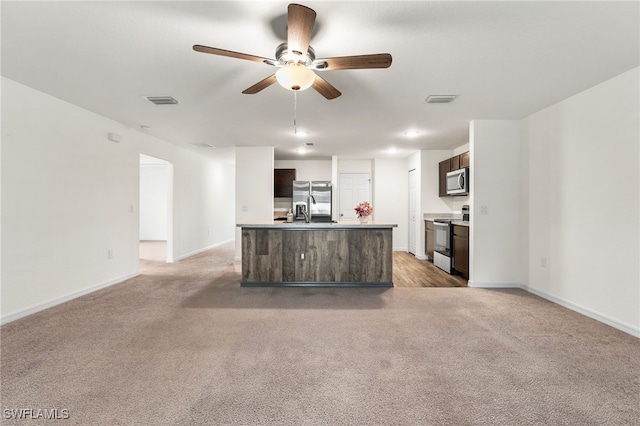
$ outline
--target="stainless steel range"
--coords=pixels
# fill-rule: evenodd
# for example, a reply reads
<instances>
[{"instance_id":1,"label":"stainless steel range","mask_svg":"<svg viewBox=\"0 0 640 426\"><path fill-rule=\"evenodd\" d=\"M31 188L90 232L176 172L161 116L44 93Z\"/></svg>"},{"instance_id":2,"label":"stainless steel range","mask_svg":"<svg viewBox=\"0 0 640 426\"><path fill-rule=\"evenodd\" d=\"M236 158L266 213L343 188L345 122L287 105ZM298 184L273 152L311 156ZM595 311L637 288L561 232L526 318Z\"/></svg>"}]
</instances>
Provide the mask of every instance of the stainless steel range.
<instances>
[{"instance_id":1,"label":"stainless steel range","mask_svg":"<svg viewBox=\"0 0 640 426\"><path fill-rule=\"evenodd\" d=\"M452 219L433 219L434 227L434 259L433 261L434 265L448 273L451 273L452 265Z\"/></svg>"}]
</instances>

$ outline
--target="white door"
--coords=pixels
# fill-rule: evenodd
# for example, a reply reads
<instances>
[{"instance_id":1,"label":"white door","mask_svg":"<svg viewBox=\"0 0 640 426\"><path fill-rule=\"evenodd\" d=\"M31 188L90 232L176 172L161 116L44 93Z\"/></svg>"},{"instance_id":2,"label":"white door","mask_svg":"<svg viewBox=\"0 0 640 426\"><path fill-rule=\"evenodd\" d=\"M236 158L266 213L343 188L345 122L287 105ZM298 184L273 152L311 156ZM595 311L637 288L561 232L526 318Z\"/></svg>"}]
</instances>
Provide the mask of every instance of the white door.
<instances>
[{"instance_id":1,"label":"white door","mask_svg":"<svg viewBox=\"0 0 640 426\"><path fill-rule=\"evenodd\" d=\"M408 251L415 255L416 251L416 228L417 224L416 220L417 200L417 194L416 169L409 171L409 217L409 246Z\"/></svg>"},{"instance_id":2,"label":"white door","mask_svg":"<svg viewBox=\"0 0 640 426\"><path fill-rule=\"evenodd\" d=\"M340 173L339 178L339 221L354 221L358 219L354 209L357 204L364 201L371 202L370 195L370 175L367 173Z\"/></svg>"}]
</instances>

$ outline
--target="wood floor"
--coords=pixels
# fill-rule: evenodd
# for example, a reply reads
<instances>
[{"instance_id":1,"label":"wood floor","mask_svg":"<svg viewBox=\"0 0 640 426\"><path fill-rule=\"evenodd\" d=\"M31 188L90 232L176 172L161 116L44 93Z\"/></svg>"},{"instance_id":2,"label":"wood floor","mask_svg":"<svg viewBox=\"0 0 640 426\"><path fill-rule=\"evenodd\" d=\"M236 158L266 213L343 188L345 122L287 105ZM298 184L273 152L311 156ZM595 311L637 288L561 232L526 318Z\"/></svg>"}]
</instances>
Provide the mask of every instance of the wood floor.
<instances>
[{"instance_id":1,"label":"wood floor","mask_svg":"<svg viewBox=\"0 0 640 426\"><path fill-rule=\"evenodd\" d=\"M458 275L451 275L441 270L428 261L419 259L407 252L393 251L393 282L396 287L467 287L467 280Z\"/></svg>"}]
</instances>

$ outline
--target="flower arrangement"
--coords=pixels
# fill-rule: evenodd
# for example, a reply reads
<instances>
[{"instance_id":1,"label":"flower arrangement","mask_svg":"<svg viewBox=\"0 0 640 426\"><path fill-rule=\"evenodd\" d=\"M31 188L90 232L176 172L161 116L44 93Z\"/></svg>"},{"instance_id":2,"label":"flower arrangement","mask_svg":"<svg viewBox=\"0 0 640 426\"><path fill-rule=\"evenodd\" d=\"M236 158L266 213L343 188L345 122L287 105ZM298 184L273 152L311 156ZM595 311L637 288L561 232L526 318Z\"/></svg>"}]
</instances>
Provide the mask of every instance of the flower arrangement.
<instances>
[{"instance_id":1,"label":"flower arrangement","mask_svg":"<svg viewBox=\"0 0 640 426\"><path fill-rule=\"evenodd\" d=\"M360 203L359 203L355 206L354 210L355 210L357 216L361 218L365 218L369 216L373 213L373 208L372 206L369 202L365 201Z\"/></svg>"}]
</instances>

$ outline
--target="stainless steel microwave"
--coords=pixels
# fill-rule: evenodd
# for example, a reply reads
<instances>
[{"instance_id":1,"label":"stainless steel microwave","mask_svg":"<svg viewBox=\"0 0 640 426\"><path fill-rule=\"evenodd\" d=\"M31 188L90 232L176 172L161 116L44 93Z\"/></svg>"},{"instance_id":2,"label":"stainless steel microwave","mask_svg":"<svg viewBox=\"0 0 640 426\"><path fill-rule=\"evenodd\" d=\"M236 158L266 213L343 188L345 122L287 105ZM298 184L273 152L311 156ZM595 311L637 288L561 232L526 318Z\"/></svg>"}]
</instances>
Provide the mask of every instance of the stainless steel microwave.
<instances>
[{"instance_id":1,"label":"stainless steel microwave","mask_svg":"<svg viewBox=\"0 0 640 426\"><path fill-rule=\"evenodd\" d=\"M469 192L469 180L468 176L469 172L469 168L468 167L446 173L446 187L448 195L467 195Z\"/></svg>"}]
</instances>

